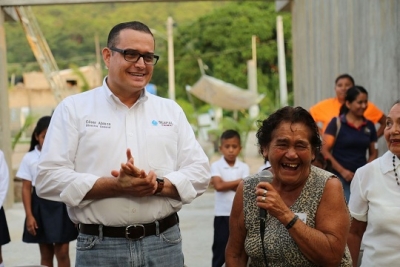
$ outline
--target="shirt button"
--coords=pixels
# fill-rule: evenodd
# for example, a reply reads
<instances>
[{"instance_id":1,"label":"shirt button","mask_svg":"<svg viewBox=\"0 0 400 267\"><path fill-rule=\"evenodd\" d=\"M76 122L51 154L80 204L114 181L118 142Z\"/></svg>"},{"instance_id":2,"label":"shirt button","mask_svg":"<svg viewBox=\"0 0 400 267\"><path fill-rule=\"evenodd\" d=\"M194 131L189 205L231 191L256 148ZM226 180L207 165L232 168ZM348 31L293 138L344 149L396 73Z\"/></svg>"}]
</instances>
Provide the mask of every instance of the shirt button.
<instances>
[{"instance_id":1,"label":"shirt button","mask_svg":"<svg viewBox=\"0 0 400 267\"><path fill-rule=\"evenodd\" d=\"M135 213L136 211L136 209L134 207L132 210L132 213Z\"/></svg>"}]
</instances>

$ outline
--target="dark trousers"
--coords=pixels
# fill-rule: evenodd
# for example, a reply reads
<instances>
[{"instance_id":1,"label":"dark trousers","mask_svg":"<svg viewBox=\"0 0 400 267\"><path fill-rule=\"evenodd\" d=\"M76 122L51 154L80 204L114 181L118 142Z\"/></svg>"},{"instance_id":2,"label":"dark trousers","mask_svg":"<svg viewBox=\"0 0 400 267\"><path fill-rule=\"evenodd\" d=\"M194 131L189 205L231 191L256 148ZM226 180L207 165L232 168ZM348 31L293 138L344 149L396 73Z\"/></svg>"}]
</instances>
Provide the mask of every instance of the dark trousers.
<instances>
[{"instance_id":1,"label":"dark trousers","mask_svg":"<svg viewBox=\"0 0 400 267\"><path fill-rule=\"evenodd\" d=\"M216 216L214 219L214 240L212 248L213 255L212 260L212 267L220 267L224 265L225 261L225 250L229 236L229 216Z\"/></svg>"}]
</instances>

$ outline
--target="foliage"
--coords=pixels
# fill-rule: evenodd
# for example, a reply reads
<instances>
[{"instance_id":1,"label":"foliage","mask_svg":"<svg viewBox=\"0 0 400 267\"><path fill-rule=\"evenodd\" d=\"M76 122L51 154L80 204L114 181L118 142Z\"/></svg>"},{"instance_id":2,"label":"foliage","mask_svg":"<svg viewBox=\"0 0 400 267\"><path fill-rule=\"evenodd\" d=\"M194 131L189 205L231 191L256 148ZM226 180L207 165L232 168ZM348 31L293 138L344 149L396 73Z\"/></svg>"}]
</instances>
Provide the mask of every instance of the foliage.
<instances>
[{"instance_id":1,"label":"foliage","mask_svg":"<svg viewBox=\"0 0 400 267\"><path fill-rule=\"evenodd\" d=\"M106 46L107 34L112 26L122 21L137 20L145 22L150 28L155 29L156 52L161 57L155 68L151 83L156 84L159 96L168 97L168 56L165 25L169 15L175 20L174 40L176 95L177 102L181 105L192 125L197 126L197 114L206 113L212 106L186 94L185 85L192 85L200 78L201 72L198 65L199 57L204 62L206 74L247 89L247 61L252 58L251 36L257 36L257 76L258 92L266 96L260 103L260 118L262 119L279 107L279 86L276 32L276 16L274 1L241 1L237 2L221 1L199 1L182 3L116 3L40 6L33 7L33 10L60 69L91 64L96 61L94 40L96 35L101 37L100 46ZM28 44L20 23L5 23L9 74L22 75L23 71L40 70ZM280 14L283 16L289 103L293 104L292 81L292 51L290 14ZM254 122L250 120L247 111L240 111L236 120L229 119L234 113L225 110L221 128L234 127L244 134L243 141Z\"/></svg>"},{"instance_id":2,"label":"foliage","mask_svg":"<svg viewBox=\"0 0 400 267\"><path fill-rule=\"evenodd\" d=\"M190 124L197 126L197 114L192 104L187 101L187 100L183 98L180 98L175 101L181 106L181 107L185 113Z\"/></svg>"},{"instance_id":3,"label":"foliage","mask_svg":"<svg viewBox=\"0 0 400 267\"><path fill-rule=\"evenodd\" d=\"M261 112L267 113L279 106L279 92L277 47L276 40L276 15L274 2L244 2L232 3L211 13L201 17L195 22L185 27L179 27L178 38L175 38L175 51L176 62L175 67L177 87L176 96L184 96L184 86L188 84L192 85L199 79L200 75L198 60L200 57L207 66L206 73L217 78L236 85L242 88L247 88L247 61L252 58L251 40L253 35L257 35L257 53L258 89L259 93L265 94L266 98L261 103ZM287 81L289 90L292 88L291 67L290 61L291 57L290 20L289 15L284 15L285 37L287 41L286 48L288 75Z\"/></svg>"},{"instance_id":4,"label":"foliage","mask_svg":"<svg viewBox=\"0 0 400 267\"><path fill-rule=\"evenodd\" d=\"M241 111L240 119L235 119L231 117L223 117L222 121L218 128L216 129L209 130L210 141L215 143L219 143L219 138L224 131L230 129L235 130L240 133L241 138L242 148L242 152L245 151L248 138L250 132L256 130L256 122L264 118L261 116L254 118L250 118L247 111ZM215 147L219 146L214 144L214 148Z\"/></svg>"},{"instance_id":5,"label":"foliage","mask_svg":"<svg viewBox=\"0 0 400 267\"><path fill-rule=\"evenodd\" d=\"M23 133L32 125L36 122L37 118L37 117L30 114L25 118L25 120L24 124L21 128L13 138L11 146L12 148L13 151L15 147L19 141Z\"/></svg>"},{"instance_id":6,"label":"foliage","mask_svg":"<svg viewBox=\"0 0 400 267\"><path fill-rule=\"evenodd\" d=\"M72 69L73 73L79 77L83 84L81 87L81 91L83 92L89 90L90 88L89 84L86 78L80 70L76 65L73 64L69 67Z\"/></svg>"},{"instance_id":7,"label":"foliage","mask_svg":"<svg viewBox=\"0 0 400 267\"><path fill-rule=\"evenodd\" d=\"M100 46L106 46L107 36L112 26L123 21L137 20L145 22L150 28L154 29L159 33L156 37L157 53L166 55L167 46L166 41L166 23L168 16L172 16L177 25L184 25L191 22L198 17L226 5L226 2L167 3L156 3L109 3L33 6L32 10L60 69L66 69L72 64L79 66L85 66L96 62L95 35L100 36ZM23 72L41 70L28 44L23 28L19 22L6 22L5 27L9 77L12 73L21 77ZM153 80L164 94L168 89L167 74L167 57L163 56L157 66L158 70L154 72ZM165 35L164 39L159 37Z\"/></svg>"}]
</instances>

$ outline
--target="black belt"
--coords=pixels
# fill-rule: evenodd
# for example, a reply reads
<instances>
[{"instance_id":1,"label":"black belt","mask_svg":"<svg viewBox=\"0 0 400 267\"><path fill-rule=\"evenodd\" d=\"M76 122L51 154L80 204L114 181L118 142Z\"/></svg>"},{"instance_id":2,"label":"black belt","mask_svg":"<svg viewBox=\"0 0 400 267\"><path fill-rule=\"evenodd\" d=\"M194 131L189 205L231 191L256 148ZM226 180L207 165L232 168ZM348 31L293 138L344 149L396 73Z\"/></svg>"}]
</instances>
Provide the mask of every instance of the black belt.
<instances>
[{"instance_id":1,"label":"black belt","mask_svg":"<svg viewBox=\"0 0 400 267\"><path fill-rule=\"evenodd\" d=\"M110 237L125 238L129 239L138 240L144 238L144 237L163 233L165 231L178 223L179 221L177 213L173 213L173 214L167 217L157 221L151 223L143 224L134 224L122 227L102 226L102 233L104 237ZM100 230L101 225L95 224L79 224L79 229L80 233L91 235L99 235L100 233L99 228ZM157 223L158 225L158 232L157 229Z\"/></svg>"}]
</instances>

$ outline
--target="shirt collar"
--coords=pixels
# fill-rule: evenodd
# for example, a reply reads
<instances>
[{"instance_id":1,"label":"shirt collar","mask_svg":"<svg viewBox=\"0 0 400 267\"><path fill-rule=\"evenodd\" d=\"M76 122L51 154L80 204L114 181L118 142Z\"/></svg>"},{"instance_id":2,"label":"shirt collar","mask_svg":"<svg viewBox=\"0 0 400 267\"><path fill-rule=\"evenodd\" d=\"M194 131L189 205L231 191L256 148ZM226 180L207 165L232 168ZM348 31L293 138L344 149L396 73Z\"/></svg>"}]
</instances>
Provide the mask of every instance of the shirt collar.
<instances>
[{"instance_id":1,"label":"shirt collar","mask_svg":"<svg viewBox=\"0 0 400 267\"><path fill-rule=\"evenodd\" d=\"M364 116L363 118L363 123L358 127L356 127L352 124L348 122L346 117L345 114L341 114L340 117L341 122L344 123L345 123L350 126L356 129L360 129L366 125L367 124L367 120L366 120Z\"/></svg>"},{"instance_id":2,"label":"shirt collar","mask_svg":"<svg viewBox=\"0 0 400 267\"><path fill-rule=\"evenodd\" d=\"M116 95L112 92L108 86L106 81L108 76L107 76L103 79L103 83L102 88L103 88L106 95L107 100L111 100L110 103L115 105L119 104L118 105L122 104L122 103ZM143 102L147 100L148 99L148 95L149 93L144 89L146 88L142 89L141 93L136 103L135 104Z\"/></svg>"},{"instance_id":3,"label":"shirt collar","mask_svg":"<svg viewBox=\"0 0 400 267\"><path fill-rule=\"evenodd\" d=\"M36 145L34 149L34 150L38 157L39 155L40 157L41 152L38 148L39 145Z\"/></svg>"},{"instance_id":4,"label":"shirt collar","mask_svg":"<svg viewBox=\"0 0 400 267\"><path fill-rule=\"evenodd\" d=\"M221 159L224 163L226 169L227 167L230 168L238 168L238 161L237 157L233 166L230 166L225 159L223 155L221 158Z\"/></svg>"},{"instance_id":5,"label":"shirt collar","mask_svg":"<svg viewBox=\"0 0 400 267\"><path fill-rule=\"evenodd\" d=\"M393 158L394 154L390 151L387 151L385 154L380 157L380 167L383 174L384 172L384 174L390 171L393 171ZM397 170L400 164L400 160L396 157L395 162L395 167Z\"/></svg>"}]
</instances>

